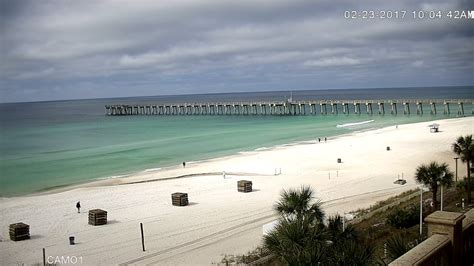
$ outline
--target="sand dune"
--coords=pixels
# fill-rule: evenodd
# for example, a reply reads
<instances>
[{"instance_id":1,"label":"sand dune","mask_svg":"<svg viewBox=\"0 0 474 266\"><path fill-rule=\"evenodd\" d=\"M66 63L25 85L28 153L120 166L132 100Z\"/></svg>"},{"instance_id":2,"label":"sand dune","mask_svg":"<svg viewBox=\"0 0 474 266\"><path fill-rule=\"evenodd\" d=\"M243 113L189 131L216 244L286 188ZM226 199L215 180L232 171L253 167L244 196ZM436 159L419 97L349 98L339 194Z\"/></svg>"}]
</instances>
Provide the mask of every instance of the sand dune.
<instances>
[{"instance_id":1,"label":"sand dune","mask_svg":"<svg viewBox=\"0 0 474 266\"><path fill-rule=\"evenodd\" d=\"M428 126L431 122L394 126L330 139L325 143L307 142L303 144L265 149L207 161L188 164L186 168L179 167L159 169L140 173L130 177L104 180L39 195L0 199L1 227L0 257L3 264L38 263L42 262L42 247L46 248L47 256L78 256L84 264L165 264L208 265L219 260L223 254L236 254L245 252L261 244L262 225L275 219L272 207L282 189L308 184L313 187L328 213L345 212L371 205L377 201L416 187L413 177L416 165L433 160L447 162L454 171L454 161L450 146L457 136L474 133L474 117L436 121L440 125L441 133L430 133ZM10 241L8 237L8 224L22 221L30 225L32 239L18 242ZM108 211L109 224L102 226L87 225L87 209L100 208ZM189 193L190 205L186 207L172 207L170 194L177 191ZM255 191L251 193L237 193L236 184L241 178L253 181ZM141 251L140 222L144 224L146 252ZM403 186L392 184L402 172L408 183ZM75 235L77 245L70 246L67 239L71 235ZM83 211L78 214L74 204L81 200ZM459 176L465 175L465 165L459 164ZM275 169L281 169L281 174L275 176ZM341 158L343 163L337 163L337 158ZM221 175L226 171L226 179Z\"/></svg>"}]
</instances>

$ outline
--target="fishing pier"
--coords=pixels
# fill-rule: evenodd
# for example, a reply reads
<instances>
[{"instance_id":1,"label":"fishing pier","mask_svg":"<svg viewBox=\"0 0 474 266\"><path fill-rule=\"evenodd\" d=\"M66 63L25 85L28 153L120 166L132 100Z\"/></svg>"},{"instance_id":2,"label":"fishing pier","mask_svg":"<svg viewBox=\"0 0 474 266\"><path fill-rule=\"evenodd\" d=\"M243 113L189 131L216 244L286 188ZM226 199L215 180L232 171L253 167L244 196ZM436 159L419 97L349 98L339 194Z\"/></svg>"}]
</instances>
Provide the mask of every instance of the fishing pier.
<instances>
[{"instance_id":1,"label":"fishing pier","mask_svg":"<svg viewBox=\"0 0 474 266\"><path fill-rule=\"evenodd\" d=\"M187 103L165 104L146 104L126 105L122 104L105 106L105 114L111 116L150 115L157 115L161 116L174 115L265 115L288 116L342 114L347 115L351 113L358 114L364 113L369 115L376 114L382 115L389 114L395 115L400 114L408 115L413 114L422 115L426 112L433 115L441 112L446 115L455 114L462 117L464 114L464 105L467 103L474 107L474 99L453 99L445 100L441 99L427 100L344 100L298 101L294 101L290 100L278 102L230 102L208 103Z\"/></svg>"}]
</instances>

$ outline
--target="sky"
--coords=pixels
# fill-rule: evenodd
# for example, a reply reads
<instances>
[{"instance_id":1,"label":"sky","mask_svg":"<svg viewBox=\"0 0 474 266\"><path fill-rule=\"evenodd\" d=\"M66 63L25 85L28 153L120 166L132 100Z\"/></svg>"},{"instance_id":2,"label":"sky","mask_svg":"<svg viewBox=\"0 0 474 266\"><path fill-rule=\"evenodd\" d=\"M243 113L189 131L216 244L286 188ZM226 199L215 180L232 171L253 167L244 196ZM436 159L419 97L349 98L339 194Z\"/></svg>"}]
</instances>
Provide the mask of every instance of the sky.
<instances>
[{"instance_id":1,"label":"sky","mask_svg":"<svg viewBox=\"0 0 474 266\"><path fill-rule=\"evenodd\" d=\"M459 86L474 85L474 19L447 17L448 12L474 10L474 1L362 0L347 1L327 0L138 0L90 0L72 1L0 0L0 76L0 102L11 102L158 95L168 95L258 91L440 86ZM399 18L345 18L345 11L365 11L381 15L381 11L399 11ZM430 11L441 11L441 17L429 18ZM425 18L413 18L413 12L425 12Z\"/></svg>"}]
</instances>

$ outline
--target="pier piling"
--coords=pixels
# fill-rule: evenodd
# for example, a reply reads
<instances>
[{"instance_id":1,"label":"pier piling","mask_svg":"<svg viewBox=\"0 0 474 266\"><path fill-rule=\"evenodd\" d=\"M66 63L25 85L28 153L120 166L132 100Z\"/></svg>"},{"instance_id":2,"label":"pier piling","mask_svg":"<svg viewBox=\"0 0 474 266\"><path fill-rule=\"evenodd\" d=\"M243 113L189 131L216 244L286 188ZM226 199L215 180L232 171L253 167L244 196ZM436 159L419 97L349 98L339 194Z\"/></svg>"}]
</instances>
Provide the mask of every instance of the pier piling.
<instances>
[{"instance_id":1,"label":"pier piling","mask_svg":"<svg viewBox=\"0 0 474 266\"><path fill-rule=\"evenodd\" d=\"M366 104L367 114L372 115L373 113L372 104L371 102L367 102Z\"/></svg>"},{"instance_id":2,"label":"pier piling","mask_svg":"<svg viewBox=\"0 0 474 266\"><path fill-rule=\"evenodd\" d=\"M423 115L423 107L422 102L416 102L417 110L417 115Z\"/></svg>"},{"instance_id":3,"label":"pier piling","mask_svg":"<svg viewBox=\"0 0 474 266\"><path fill-rule=\"evenodd\" d=\"M397 115L397 107L396 102L391 102L391 114L393 115Z\"/></svg>"},{"instance_id":4,"label":"pier piling","mask_svg":"<svg viewBox=\"0 0 474 266\"><path fill-rule=\"evenodd\" d=\"M436 115L436 103L434 102L430 102L431 110L430 109L430 114L435 115Z\"/></svg>"},{"instance_id":5,"label":"pier piling","mask_svg":"<svg viewBox=\"0 0 474 266\"><path fill-rule=\"evenodd\" d=\"M349 114L349 112L348 103L343 102L342 105L343 109L343 113L347 115Z\"/></svg>"},{"instance_id":6,"label":"pier piling","mask_svg":"<svg viewBox=\"0 0 474 266\"><path fill-rule=\"evenodd\" d=\"M379 102L378 105L379 109L378 113L379 111L379 115L383 115L385 114L384 103L385 102Z\"/></svg>"},{"instance_id":7,"label":"pier piling","mask_svg":"<svg viewBox=\"0 0 474 266\"><path fill-rule=\"evenodd\" d=\"M464 109L463 102L459 102L458 105L458 115L460 116L464 116Z\"/></svg>"},{"instance_id":8,"label":"pier piling","mask_svg":"<svg viewBox=\"0 0 474 266\"><path fill-rule=\"evenodd\" d=\"M338 113L337 103L332 102L331 105L331 113L337 115Z\"/></svg>"},{"instance_id":9,"label":"pier piling","mask_svg":"<svg viewBox=\"0 0 474 266\"><path fill-rule=\"evenodd\" d=\"M320 103L321 113L322 115L326 115L327 114L326 103Z\"/></svg>"},{"instance_id":10,"label":"pier piling","mask_svg":"<svg viewBox=\"0 0 474 266\"><path fill-rule=\"evenodd\" d=\"M409 115L410 113L410 103L408 102L403 102L403 114L405 115Z\"/></svg>"},{"instance_id":11,"label":"pier piling","mask_svg":"<svg viewBox=\"0 0 474 266\"><path fill-rule=\"evenodd\" d=\"M450 113L450 109L449 104L448 102L444 102L444 113L445 115L449 115Z\"/></svg>"},{"instance_id":12,"label":"pier piling","mask_svg":"<svg viewBox=\"0 0 474 266\"><path fill-rule=\"evenodd\" d=\"M358 102L354 102L354 113L356 114L360 114L360 103Z\"/></svg>"}]
</instances>

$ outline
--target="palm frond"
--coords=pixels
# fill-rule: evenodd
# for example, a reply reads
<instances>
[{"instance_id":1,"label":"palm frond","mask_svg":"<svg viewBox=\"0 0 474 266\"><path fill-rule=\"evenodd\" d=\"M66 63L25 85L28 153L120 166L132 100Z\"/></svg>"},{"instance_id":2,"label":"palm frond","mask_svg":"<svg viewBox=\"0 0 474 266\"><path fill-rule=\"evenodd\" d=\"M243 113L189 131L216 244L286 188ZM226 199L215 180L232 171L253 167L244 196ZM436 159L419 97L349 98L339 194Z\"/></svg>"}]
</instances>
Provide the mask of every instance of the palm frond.
<instances>
[{"instance_id":1,"label":"palm frond","mask_svg":"<svg viewBox=\"0 0 474 266\"><path fill-rule=\"evenodd\" d=\"M409 244L406 240L406 238L399 234L389 238L387 242L387 253L388 257L390 260L394 260L406 253L410 248Z\"/></svg>"}]
</instances>

